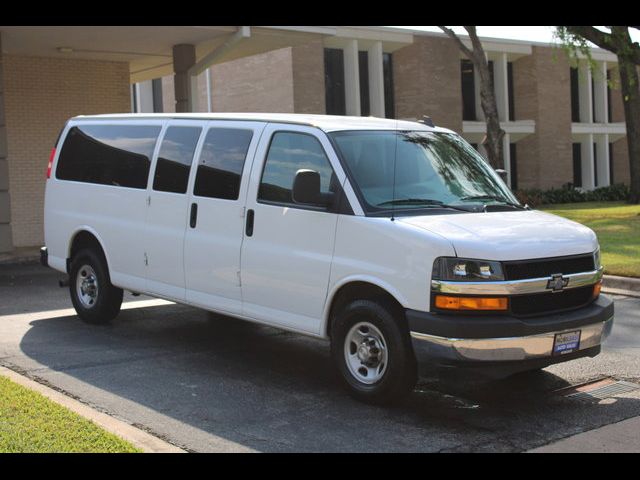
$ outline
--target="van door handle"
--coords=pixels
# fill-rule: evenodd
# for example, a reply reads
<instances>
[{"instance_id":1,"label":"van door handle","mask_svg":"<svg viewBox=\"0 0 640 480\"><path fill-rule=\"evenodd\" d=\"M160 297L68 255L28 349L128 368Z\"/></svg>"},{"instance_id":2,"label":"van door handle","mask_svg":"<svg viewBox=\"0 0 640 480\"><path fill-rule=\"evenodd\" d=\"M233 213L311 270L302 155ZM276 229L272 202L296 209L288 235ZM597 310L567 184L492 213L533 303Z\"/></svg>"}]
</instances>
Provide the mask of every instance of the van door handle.
<instances>
[{"instance_id":1,"label":"van door handle","mask_svg":"<svg viewBox=\"0 0 640 480\"><path fill-rule=\"evenodd\" d=\"M196 227L197 219L197 213L198 207L196 203L192 203L191 205L190 216L190 225L191 229Z\"/></svg>"},{"instance_id":2,"label":"van door handle","mask_svg":"<svg viewBox=\"0 0 640 480\"><path fill-rule=\"evenodd\" d=\"M253 233L254 221L254 210L250 208L247 212L246 219L246 235L250 237L251 237Z\"/></svg>"}]
</instances>

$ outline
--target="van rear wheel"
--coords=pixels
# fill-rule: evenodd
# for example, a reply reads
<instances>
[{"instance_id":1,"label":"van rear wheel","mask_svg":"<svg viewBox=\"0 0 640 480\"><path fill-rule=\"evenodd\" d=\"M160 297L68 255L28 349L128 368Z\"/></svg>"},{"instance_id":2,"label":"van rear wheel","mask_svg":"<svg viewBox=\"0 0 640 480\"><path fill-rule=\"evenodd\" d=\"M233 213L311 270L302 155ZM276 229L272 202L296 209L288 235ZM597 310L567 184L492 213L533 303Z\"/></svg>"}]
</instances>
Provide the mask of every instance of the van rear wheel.
<instances>
[{"instance_id":1,"label":"van rear wheel","mask_svg":"<svg viewBox=\"0 0 640 480\"><path fill-rule=\"evenodd\" d=\"M108 270L104 256L97 253L91 249L83 249L73 256L70 266L70 277L69 284L71 300L78 315L83 321L93 324L104 324L116 317L120 310L123 296L123 290L113 286L110 281Z\"/></svg>"},{"instance_id":2,"label":"van rear wheel","mask_svg":"<svg viewBox=\"0 0 640 480\"><path fill-rule=\"evenodd\" d=\"M374 404L387 404L400 400L412 391L417 381L417 367L404 319L399 310L386 302L378 302L370 300L357 300L348 304L337 314L332 323L331 342L331 353L344 385L352 396L361 401Z\"/></svg>"}]
</instances>

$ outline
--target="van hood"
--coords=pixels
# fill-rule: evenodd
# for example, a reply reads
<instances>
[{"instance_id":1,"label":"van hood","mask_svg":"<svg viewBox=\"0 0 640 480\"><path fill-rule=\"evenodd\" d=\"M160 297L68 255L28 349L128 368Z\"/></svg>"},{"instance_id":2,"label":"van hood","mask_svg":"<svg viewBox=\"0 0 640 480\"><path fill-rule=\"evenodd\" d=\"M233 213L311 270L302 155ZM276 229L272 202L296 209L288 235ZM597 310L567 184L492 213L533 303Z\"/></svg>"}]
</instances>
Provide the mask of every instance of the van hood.
<instances>
[{"instance_id":1,"label":"van hood","mask_svg":"<svg viewBox=\"0 0 640 480\"><path fill-rule=\"evenodd\" d=\"M444 215L429 215L398 218L395 220L420 228L448 239L459 257L502 261L552 257L588 253L595 251L598 246L596 235L592 230L580 224L558 216L539 211L524 211L450 214Z\"/></svg>"}]
</instances>

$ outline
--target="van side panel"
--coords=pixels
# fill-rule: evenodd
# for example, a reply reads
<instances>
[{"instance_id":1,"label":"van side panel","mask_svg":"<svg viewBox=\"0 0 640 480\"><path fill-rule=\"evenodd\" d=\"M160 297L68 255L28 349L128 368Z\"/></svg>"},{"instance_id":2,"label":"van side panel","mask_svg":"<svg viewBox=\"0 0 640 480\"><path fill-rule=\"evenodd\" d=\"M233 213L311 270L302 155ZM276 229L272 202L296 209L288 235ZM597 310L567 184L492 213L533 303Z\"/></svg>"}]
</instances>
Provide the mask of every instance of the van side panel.
<instances>
[{"instance_id":1,"label":"van side panel","mask_svg":"<svg viewBox=\"0 0 640 480\"><path fill-rule=\"evenodd\" d=\"M73 121L68 124L63 136L63 142L58 145L51 176L47 181L45 197L45 240L49 254L49 262L52 267L66 272L66 261L69 256L73 238L79 231L86 230L95 235L105 251L112 283L118 287L135 291L144 291L146 287L145 277L146 273L144 240L147 205L147 189L135 188L58 179L56 175L60 156L69 132L75 126L88 124L81 121ZM161 126L161 121L133 121L118 121L117 125L130 125Z\"/></svg>"}]
</instances>

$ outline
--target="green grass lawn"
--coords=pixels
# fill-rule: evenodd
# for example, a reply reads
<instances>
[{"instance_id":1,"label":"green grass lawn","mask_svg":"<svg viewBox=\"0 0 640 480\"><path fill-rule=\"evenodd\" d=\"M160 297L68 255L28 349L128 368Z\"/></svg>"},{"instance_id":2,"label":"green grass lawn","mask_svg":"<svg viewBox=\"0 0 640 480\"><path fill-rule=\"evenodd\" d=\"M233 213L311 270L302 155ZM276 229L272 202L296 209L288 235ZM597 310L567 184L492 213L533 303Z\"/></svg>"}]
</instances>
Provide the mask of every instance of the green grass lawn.
<instances>
[{"instance_id":1,"label":"green grass lawn","mask_svg":"<svg viewBox=\"0 0 640 480\"><path fill-rule=\"evenodd\" d=\"M597 235L601 247L602 263L605 268L605 273L615 275L635 277L640 277L640 205L631 205L621 202L587 202L581 203L551 205L543 206L539 209L576 221L583 224L594 230Z\"/></svg>"},{"instance_id":2,"label":"green grass lawn","mask_svg":"<svg viewBox=\"0 0 640 480\"><path fill-rule=\"evenodd\" d=\"M134 446L97 426L91 422L39 394L0 376L0 452L29 452L33 453L56 452L140 452Z\"/></svg>"}]
</instances>

